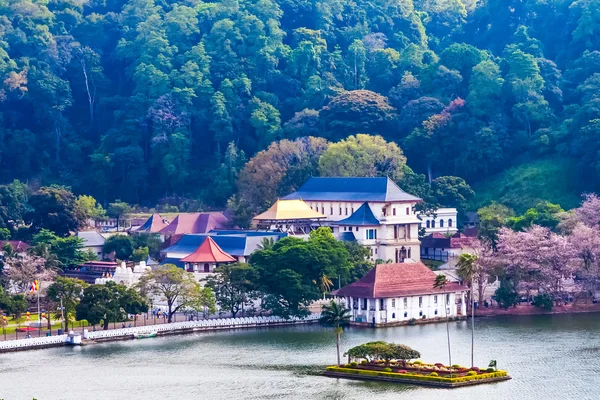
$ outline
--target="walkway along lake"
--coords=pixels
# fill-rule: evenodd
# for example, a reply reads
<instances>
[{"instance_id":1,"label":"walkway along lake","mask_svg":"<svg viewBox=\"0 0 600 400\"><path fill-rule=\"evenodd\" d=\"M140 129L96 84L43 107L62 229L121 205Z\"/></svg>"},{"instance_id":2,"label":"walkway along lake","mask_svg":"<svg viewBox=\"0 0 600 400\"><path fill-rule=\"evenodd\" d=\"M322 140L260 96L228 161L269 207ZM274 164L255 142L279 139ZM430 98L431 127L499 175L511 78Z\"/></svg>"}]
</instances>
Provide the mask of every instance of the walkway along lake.
<instances>
[{"instance_id":1,"label":"walkway along lake","mask_svg":"<svg viewBox=\"0 0 600 400\"><path fill-rule=\"evenodd\" d=\"M200 398L205 399L396 399L400 398L429 399L599 399L598 376L600 369L600 314L576 314L489 318L476 320L476 365L485 366L491 358L498 360L498 367L509 371L513 379L506 382L448 390L374 382L363 382L328 378L318 375L324 366L335 361L335 343L333 331L316 325L195 334L100 344L73 348L57 348L0 355L0 397L8 400L37 398L41 400L70 399L159 399L163 400ZM379 329L361 328L348 328L342 337L344 349L372 340L381 340L404 343L422 352L422 360L447 362L446 329L444 323ZM466 320L450 324L454 363L470 364L470 332Z\"/></svg>"}]
</instances>

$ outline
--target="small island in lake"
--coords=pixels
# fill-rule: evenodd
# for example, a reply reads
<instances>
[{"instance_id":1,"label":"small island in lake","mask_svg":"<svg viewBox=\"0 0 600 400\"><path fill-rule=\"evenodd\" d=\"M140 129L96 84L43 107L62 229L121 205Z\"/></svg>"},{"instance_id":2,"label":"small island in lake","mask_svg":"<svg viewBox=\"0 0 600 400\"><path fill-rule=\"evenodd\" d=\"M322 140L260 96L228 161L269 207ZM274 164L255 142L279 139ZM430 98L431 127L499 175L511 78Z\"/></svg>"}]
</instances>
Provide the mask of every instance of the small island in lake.
<instances>
[{"instance_id":1,"label":"small island in lake","mask_svg":"<svg viewBox=\"0 0 600 400\"><path fill-rule=\"evenodd\" d=\"M365 380L374 380L418 385L450 388L502 381L511 379L507 372L496 368L495 361L490 362L490 368L482 369L475 367L468 368L458 365L447 366L441 363L428 364L418 360L413 362L409 360L420 357L420 353L404 345L382 342L371 342L350 349L346 354L352 360L358 359L362 361L352 361L347 364L327 367L324 373L325 376L341 378Z\"/></svg>"}]
</instances>

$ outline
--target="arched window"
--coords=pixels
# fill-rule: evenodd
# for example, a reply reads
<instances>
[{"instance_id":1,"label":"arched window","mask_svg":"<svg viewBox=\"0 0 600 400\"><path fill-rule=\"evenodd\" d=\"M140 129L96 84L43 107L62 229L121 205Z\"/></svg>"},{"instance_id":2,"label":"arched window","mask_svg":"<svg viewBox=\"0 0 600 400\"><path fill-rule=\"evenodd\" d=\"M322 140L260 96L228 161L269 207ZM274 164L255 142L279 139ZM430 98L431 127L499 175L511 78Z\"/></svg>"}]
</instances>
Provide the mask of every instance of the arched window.
<instances>
[{"instance_id":1,"label":"arched window","mask_svg":"<svg viewBox=\"0 0 600 400\"><path fill-rule=\"evenodd\" d=\"M453 223L452 219L449 219L448 222L448 226L450 227L454 226L452 225Z\"/></svg>"},{"instance_id":2,"label":"arched window","mask_svg":"<svg viewBox=\"0 0 600 400\"><path fill-rule=\"evenodd\" d=\"M444 219L440 220L440 227L443 228L444 226L444 220L442 220Z\"/></svg>"},{"instance_id":3,"label":"arched window","mask_svg":"<svg viewBox=\"0 0 600 400\"><path fill-rule=\"evenodd\" d=\"M435 228L435 220L430 221L432 222L431 225L432 228Z\"/></svg>"},{"instance_id":4,"label":"arched window","mask_svg":"<svg viewBox=\"0 0 600 400\"><path fill-rule=\"evenodd\" d=\"M427 228L430 228L430 224L431 225L429 220L427 220L426 225Z\"/></svg>"},{"instance_id":5,"label":"arched window","mask_svg":"<svg viewBox=\"0 0 600 400\"><path fill-rule=\"evenodd\" d=\"M205 263L204 266L204 270L205 274L206 272L210 272L210 267L208 263Z\"/></svg>"},{"instance_id":6,"label":"arched window","mask_svg":"<svg viewBox=\"0 0 600 400\"><path fill-rule=\"evenodd\" d=\"M392 319L395 319L395 313L392 313Z\"/></svg>"}]
</instances>

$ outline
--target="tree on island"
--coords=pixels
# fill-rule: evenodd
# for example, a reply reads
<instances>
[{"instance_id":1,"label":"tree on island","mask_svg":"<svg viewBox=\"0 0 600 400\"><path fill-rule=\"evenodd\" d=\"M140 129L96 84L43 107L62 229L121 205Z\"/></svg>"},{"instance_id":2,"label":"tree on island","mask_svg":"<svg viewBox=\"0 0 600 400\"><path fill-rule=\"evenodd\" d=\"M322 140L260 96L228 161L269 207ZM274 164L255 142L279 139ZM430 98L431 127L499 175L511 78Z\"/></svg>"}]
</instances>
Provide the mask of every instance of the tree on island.
<instances>
[{"instance_id":1,"label":"tree on island","mask_svg":"<svg viewBox=\"0 0 600 400\"><path fill-rule=\"evenodd\" d=\"M343 305L332 300L329 304L325 304L322 309L320 320L321 323L335 328L336 338L337 360L337 365L341 365L340 350L340 337L343 332L343 326L348 325L351 317L350 310Z\"/></svg>"},{"instance_id":2,"label":"tree on island","mask_svg":"<svg viewBox=\"0 0 600 400\"><path fill-rule=\"evenodd\" d=\"M389 343L382 341L376 341L363 344L349 349L348 352L344 353L344 356L348 356L353 359L363 359L369 362L372 360L385 360L387 366L391 360L398 360L404 363L412 359L421 358L421 353L407 346L400 344Z\"/></svg>"},{"instance_id":3,"label":"tree on island","mask_svg":"<svg viewBox=\"0 0 600 400\"><path fill-rule=\"evenodd\" d=\"M256 285L258 280L257 271L251 266L244 263L233 263L219 266L214 270L214 274L207 278L206 286L213 291L216 298L216 302L222 310L227 310L235 318L240 311L243 311L245 306L251 305L253 300L257 297L257 289Z\"/></svg>"},{"instance_id":4,"label":"tree on island","mask_svg":"<svg viewBox=\"0 0 600 400\"><path fill-rule=\"evenodd\" d=\"M47 294L49 299L53 301L58 305L62 305L64 318L63 322L65 331L68 331L68 321L76 314L76 307L83 295L84 290L90 285L79 279L58 276L55 281L48 288Z\"/></svg>"},{"instance_id":5,"label":"tree on island","mask_svg":"<svg viewBox=\"0 0 600 400\"><path fill-rule=\"evenodd\" d=\"M172 322L173 315L179 310L187 308L198 303L198 299L201 293L200 286L192 274L173 264L166 264L157 267L143 274L139 281L138 285L142 294L150 296L158 296L167 302L168 314L168 323Z\"/></svg>"},{"instance_id":6,"label":"tree on island","mask_svg":"<svg viewBox=\"0 0 600 400\"><path fill-rule=\"evenodd\" d=\"M449 365L452 366L451 352L450 335L449 331L448 310L447 298L448 294L442 292L442 304L443 304L446 322L447 338L448 351L449 359ZM436 276L435 281L433 287L435 289L439 289L443 291L449 282L446 276L442 274ZM450 377L452 377L452 368L450 371Z\"/></svg>"},{"instance_id":7,"label":"tree on island","mask_svg":"<svg viewBox=\"0 0 600 400\"><path fill-rule=\"evenodd\" d=\"M117 284L114 282L110 281L103 285L92 285L84 289L83 295L80 302L76 307L76 320L87 320L90 324L95 325L103 321L103 329L107 330L110 322L117 322L126 321L128 314L139 314L148 311L148 306L145 299L133 288L127 288L126 286Z\"/></svg>"}]
</instances>

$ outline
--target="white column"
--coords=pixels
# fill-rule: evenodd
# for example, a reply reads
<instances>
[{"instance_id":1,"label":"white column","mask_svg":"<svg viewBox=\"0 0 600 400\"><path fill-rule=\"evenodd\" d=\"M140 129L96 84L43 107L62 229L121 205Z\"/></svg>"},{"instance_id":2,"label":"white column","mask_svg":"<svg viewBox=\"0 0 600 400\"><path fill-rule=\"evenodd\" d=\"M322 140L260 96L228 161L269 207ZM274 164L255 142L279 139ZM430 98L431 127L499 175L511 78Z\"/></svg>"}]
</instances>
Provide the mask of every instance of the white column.
<instances>
[{"instance_id":1,"label":"white column","mask_svg":"<svg viewBox=\"0 0 600 400\"><path fill-rule=\"evenodd\" d=\"M461 314L466 316L466 310L467 310L466 306L465 295L465 291L461 292Z\"/></svg>"},{"instance_id":2,"label":"white column","mask_svg":"<svg viewBox=\"0 0 600 400\"><path fill-rule=\"evenodd\" d=\"M380 322L379 308L380 304L380 300L378 299L373 299L373 300L375 303L375 322L378 323Z\"/></svg>"}]
</instances>

